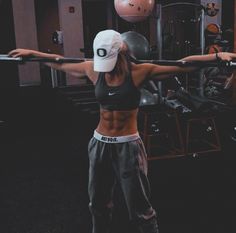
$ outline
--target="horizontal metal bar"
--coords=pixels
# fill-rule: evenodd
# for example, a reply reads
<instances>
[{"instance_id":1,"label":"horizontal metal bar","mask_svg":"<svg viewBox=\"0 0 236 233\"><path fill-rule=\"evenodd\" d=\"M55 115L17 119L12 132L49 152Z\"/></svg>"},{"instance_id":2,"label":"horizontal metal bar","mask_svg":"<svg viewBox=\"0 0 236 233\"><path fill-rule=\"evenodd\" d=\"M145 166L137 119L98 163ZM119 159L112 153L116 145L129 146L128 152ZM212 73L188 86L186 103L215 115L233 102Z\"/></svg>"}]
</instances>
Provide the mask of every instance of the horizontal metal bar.
<instances>
[{"instance_id":1,"label":"horizontal metal bar","mask_svg":"<svg viewBox=\"0 0 236 233\"><path fill-rule=\"evenodd\" d=\"M22 60L22 57L12 58L14 57L4 56L5 55L0 55L0 62L22 62L23 58Z\"/></svg>"},{"instance_id":2,"label":"horizontal metal bar","mask_svg":"<svg viewBox=\"0 0 236 233\"><path fill-rule=\"evenodd\" d=\"M160 65L172 66L189 67L219 67L232 68L236 68L236 62L230 61L215 61L211 62L201 61L188 61L180 60L182 61L168 60L137 60L138 63L150 63Z\"/></svg>"},{"instance_id":3,"label":"horizontal metal bar","mask_svg":"<svg viewBox=\"0 0 236 233\"><path fill-rule=\"evenodd\" d=\"M23 58L23 61L26 62L43 62L48 63L46 62L51 63L51 62L54 63L79 63L87 61L91 61L94 59L78 58L40 58L35 57L31 58Z\"/></svg>"},{"instance_id":4,"label":"horizontal metal bar","mask_svg":"<svg viewBox=\"0 0 236 233\"><path fill-rule=\"evenodd\" d=\"M172 3L164 5L162 5L162 8L173 7L181 5L182 7L184 5L196 7L203 7L203 5L199 4L184 2L179 2L175 3Z\"/></svg>"},{"instance_id":5,"label":"horizontal metal bar","mask_svg":"<svg viewBox=\"0 0 236 233\"><path fill-rule=\"evenodd\" d=\"M198 61L170 60L137 60L133 59L131 60L135 62L138 64L145 63L149 63L153 64L170 66L189 67L211 67L236 68L236 62L234 61L212 61L208 62L204 61ZM34 62L55 63L78 63L86 61L91 61L94 59L80 58L69 58L65 57L61 58L52 58L32 57L19 57L13 58L15 57L10 57L7 55L2 55L4 54L0 55L0 63L3 62L15 62L21 64L27 62Z\"/></svg>"},{"instance_id":6,"label":"horizontal metal bar","mask_svg":"<svg viewBox=\"0 0 236 233\"><path fill-rule=\"evenodd\" d=\"M78 63L86 61L89 61L93 59L77 58L50 58L32 57L11 57L7 55L1 54L0 55L0 62L43 62L48 63L46 62L53 63Z\"/></svg>"}]
</instances>

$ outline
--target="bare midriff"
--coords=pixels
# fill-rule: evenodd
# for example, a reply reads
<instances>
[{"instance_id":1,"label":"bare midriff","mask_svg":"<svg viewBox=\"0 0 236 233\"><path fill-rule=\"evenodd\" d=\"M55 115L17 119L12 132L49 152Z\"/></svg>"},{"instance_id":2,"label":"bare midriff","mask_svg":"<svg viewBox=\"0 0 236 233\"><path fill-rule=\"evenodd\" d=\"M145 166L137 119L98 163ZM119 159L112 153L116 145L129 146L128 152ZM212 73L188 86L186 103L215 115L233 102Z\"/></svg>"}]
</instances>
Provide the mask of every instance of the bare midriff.
<instances>
[{"instance_id":1,"label":"bare midriff","mask_svg":"<svg viewBox=\"0 0 236 233\"><path fill-rule=\"evenodd\" d=\"M118 136L122 136L131 135L137 133L137 117L138 109L131 110L125 111L112 111L101 109L100 112L100 120L96 130L99 133L105 136L109 136L113 137Z\"/></svg>"}]
</instances>

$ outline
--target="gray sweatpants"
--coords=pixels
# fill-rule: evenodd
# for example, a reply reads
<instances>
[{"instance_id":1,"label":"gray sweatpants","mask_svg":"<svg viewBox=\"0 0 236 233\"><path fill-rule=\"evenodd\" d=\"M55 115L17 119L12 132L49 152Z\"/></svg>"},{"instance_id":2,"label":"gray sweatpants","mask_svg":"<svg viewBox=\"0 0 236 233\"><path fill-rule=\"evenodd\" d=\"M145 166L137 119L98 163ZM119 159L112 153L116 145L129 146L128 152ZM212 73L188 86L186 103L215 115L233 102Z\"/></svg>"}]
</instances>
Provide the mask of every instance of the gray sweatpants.
<instances>
[{"instance_id":1,"label":"gray sweatpants","mask_svg":"<svg viewBox=\"0 0 236 233\"><path fill-rule=\"evenodd\" d=\"M150 194L149 182L147 178L147 157L144 146L140 138L136 139L137 140L121 143L108 143L100 141L93 137L90 141L88 148L90 164L89 171L89 182L88 189L90 201L89 206L92 215L93 227L93 233L108 233L110 227L112 207L113 206L112 199L114 186L117 182L120 184L128 210L130 219L136 223L139 232L146 233L157 233L158 230L155 211L152 207L148 199Z\"/></svg>"}]
</instances>

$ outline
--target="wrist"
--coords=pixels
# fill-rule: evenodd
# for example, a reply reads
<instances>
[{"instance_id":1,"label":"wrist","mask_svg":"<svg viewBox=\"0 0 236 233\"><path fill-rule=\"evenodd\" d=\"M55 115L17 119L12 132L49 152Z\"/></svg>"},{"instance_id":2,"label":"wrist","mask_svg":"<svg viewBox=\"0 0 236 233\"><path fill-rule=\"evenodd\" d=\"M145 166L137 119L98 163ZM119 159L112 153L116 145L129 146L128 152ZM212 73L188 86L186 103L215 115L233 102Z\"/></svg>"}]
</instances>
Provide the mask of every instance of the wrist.
<instances>
[{"instance_id":1,"label":"wrist","mask_svg":"<svg viewBox=\"0 0 236 233\"><path fill-rule=\"evenodd\" d=\"M219 52L217 52L216 51L215 56L216 61L221 61L221 59L219 55Z\"/></svg>"},{"instance_id":2,"label":"wrist","mask_svg":"<svg viewBox=\"0 0 236 233\"><path fill-rule=\"evenodd\" d=\"M34 57L35 55L35 54L34 50L29 50L29 55L30 57Z\"/></svg>"}]
</instances>

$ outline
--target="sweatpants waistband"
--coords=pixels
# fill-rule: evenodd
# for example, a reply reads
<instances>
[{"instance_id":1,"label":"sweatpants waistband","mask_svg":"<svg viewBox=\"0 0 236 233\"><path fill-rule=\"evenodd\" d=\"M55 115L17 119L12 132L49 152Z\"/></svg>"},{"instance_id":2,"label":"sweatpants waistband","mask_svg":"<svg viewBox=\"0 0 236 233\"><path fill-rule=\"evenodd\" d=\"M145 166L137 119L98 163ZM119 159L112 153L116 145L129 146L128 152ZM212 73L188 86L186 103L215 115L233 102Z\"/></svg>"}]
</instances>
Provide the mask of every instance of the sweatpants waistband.
<instances>
[{"instance_id":1,"label":"sweatpants waistband","mask_svg":"<svg viewBox=\"0 0 236 233\"><path fill-rule=\"evenodd\" d=\"M121 143L133 141L139 139L140 137L138 132L134 134L130 135L121 136L113 137L109 136L105 136L99 133L95 130L94 133L93 137L100 141L107 143Z\"/></svg>"}]
</instances>

